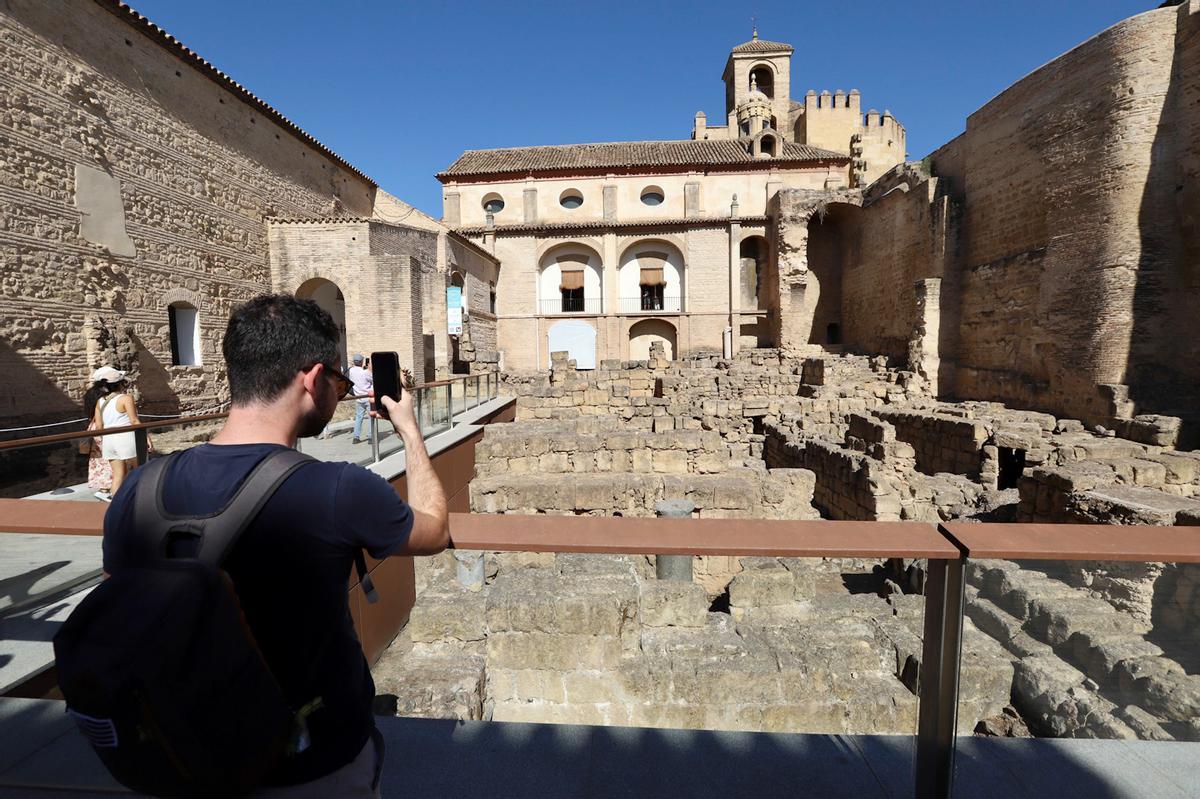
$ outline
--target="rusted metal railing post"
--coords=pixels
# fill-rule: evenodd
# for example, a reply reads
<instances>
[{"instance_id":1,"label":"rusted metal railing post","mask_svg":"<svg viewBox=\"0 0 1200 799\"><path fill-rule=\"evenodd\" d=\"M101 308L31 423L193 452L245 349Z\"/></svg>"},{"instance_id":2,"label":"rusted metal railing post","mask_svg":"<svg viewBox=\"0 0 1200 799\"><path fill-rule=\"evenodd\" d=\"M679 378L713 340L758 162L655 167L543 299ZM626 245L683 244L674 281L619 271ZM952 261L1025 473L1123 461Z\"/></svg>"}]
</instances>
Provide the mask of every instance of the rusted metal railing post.
<instances>
[{"instance_id":1,"label":"rusted metal railing post","mask_svg":"<svg viewBox=\"0 0 1200 799\"><path fill-rule=\"evenodd\" d=\"M919 713L915 783L916 799L943 799L951 796L953 780L964 598L964 561L961 557L951 560L929 558L925 588L925 610L923 643L919 682Z\"/></svg>"},{"instance_id":2,"label":"rusted metal railing post","mask_svg":"<svg viewBox=\"0 0 1200 799\"><path fill-rule=\"evenodd\" d=\"M372 456L372 461L377 464L380 459L380 445L378 425L378 419L373 416L369 418L369 426Z\"/></svg>"},{"instance_id":3,"label":"rusted metal railing post","mask_svg":"<svg viewBox=\"0 0 1200 799\"><path fill-rule=\"evenodd\" d=\"M672 581L691 582L693 576L692 555L656 555L656 575L658 579ZM685 499L674 499L657 502L655 506L656 514L663 518L690 518L695 506L693 502Z\"/></svg>"},{"instance_id":4,"label":"rusted metal railing post","mask_svg":"<svg viewBox=\"0 0 1200 799\"><path fill-rule=\"evenodd\" d=\"M145 428L134 430L136 458L138 465L143 465L148 461L149 453L149 449L148 432Z\"/></svg>"}]
</instances>

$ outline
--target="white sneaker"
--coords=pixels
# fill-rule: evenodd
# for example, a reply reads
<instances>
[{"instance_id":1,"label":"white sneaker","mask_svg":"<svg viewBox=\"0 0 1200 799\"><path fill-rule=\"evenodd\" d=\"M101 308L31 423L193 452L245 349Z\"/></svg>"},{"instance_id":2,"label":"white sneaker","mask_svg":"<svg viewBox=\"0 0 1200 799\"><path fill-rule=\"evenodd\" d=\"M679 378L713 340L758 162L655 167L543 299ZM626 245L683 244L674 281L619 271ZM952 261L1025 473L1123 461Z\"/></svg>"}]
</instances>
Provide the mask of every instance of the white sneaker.
<instances>
[{"instance_id":1,"label":"white sneaker","mask_svg":"<svg viewBox=\"0 0 1200 799\"><path fill-rule=\"evenodd\" d=\"M92 495L104 502L111 502L112 500L111 494L109 492L102 490L98 490Z\"/></svg>"}]
</instances>

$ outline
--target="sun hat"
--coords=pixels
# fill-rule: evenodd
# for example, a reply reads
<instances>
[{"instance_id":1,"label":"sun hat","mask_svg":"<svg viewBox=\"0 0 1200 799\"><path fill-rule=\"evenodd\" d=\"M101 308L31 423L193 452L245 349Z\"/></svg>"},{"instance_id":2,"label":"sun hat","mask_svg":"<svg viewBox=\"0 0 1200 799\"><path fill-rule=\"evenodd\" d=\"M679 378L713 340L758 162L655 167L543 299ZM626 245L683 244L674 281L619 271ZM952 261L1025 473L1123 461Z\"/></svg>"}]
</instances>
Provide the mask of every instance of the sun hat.
<instances>
[{"instance_id":1,"label":"sun hat","mask_svg":"<svg viewBox=\"0 0 1200 799\"><path fill-rule=\"evenodd\" d=\"M103 366L93 372L92 377L92 382L97 382L102 381L111 384L121 383L126 377L126 372L114 368L110 366Z\"/></svg>"}]
</instances>

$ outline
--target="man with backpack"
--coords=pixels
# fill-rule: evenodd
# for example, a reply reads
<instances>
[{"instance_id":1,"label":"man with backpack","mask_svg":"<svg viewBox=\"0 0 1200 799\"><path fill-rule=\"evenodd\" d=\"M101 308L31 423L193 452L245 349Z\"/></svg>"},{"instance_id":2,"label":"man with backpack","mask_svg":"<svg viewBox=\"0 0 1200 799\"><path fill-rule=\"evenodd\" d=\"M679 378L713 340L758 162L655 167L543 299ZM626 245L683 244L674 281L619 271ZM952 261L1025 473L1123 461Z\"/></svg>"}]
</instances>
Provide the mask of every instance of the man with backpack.
<instances>
[{"instance_id":1,"label":"man with backpack","mask_svg":"<svg viewBox=\"0 0 1200 799\"><path fill-rule=\"evenodd\" d=\"M225 427L211 441L136 470L114 498L104 521L104 569L112 576L92 593L99 596L73 628L69 619L56 642L62 687L74 716L115 776L135 789L196 795L259 792L264 796L378 796L383 746L372 716L374 684L351 621L347 592L352 565L363 575L362 550L376 558L441 552L449 541L446 497L426 452L409 391L383 402L407 453L408 504L381 477L350 463L314 461L293 451L296 439L320 433L351 386L338 369L338 328L316 303L281 294L258 296L233 311L223 341L232 405ZM141 653L115 664L112 644L125 639ZM212 605L192 610L197 597L212 596ZM174 638L190 635L193 643L175 646ZM98 675L122 673L101 686ZM234 592L221 588L227 574ZM85 637L101 641L87 649ZM245 627L238 629L239 604Z\"/></svg>"}]
</instances>

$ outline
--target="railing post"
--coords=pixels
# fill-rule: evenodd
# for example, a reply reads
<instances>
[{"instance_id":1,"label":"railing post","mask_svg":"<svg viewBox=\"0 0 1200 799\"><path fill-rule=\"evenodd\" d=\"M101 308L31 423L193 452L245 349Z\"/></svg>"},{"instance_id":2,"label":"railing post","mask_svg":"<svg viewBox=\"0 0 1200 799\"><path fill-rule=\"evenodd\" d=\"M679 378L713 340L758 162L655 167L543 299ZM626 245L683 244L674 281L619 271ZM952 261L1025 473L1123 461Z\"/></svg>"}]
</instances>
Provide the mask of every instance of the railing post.
<instances>
[{"instance_id":1,"label":"railing post","mask_svg":"<svg viewBox=\"0 0 1200 799\"><path fill-rule=\"evenodd\" d=\"M477 373L473 379L474 383L475 395L475 401L473 407L478 407L480 404L480 377Z\"/></svg>"},{"instance_id":2,"label":"railing post","mask_svg":"<svg viewBox=\"0 0 1200 799\"><path fill-rule=\"evenodd\" d=\"M372 453L372 459L374 463L378 463L380 459L378 421L375 416L369 417L371 447Z\"/></svg>"},{"instance_id":3,"label":"railing post","mask_svg":"<svg viewBox=\"0 0 1200 799\"><path fill-rule=\"evenodd\" d=\"M144 465L148 460L149 447L148 436L148 431L145 429L138 429L134 431L136 458L138 465Z\"/></svg>"},{"instance_id":4,"label":"railing post","mask_svg":"<svg viewBox=\"0 0 1200 799\"><path fill-rule=\"evenodd\" d=\"M919 799L941 799L950 797L953 781L964 597L964 562L961 557L953 560L929 558L925 590L924 633L919 681L919 717L916 755L915 796Z\"/></svg>"},{"instance_id":5,"label":"railing post","mask_svg":"<svg viewBox=\"0 0 1200 799\"><path fill-rule=\"evenodd\" d=\"M691 582L693 577L692 556L688 555L661 555L656 555L656 575L659 580ZM696 507L693 502L684 499L658 501L655 506L656 514L663 518L689 518Z\"/></svg>"}]
</instances>

